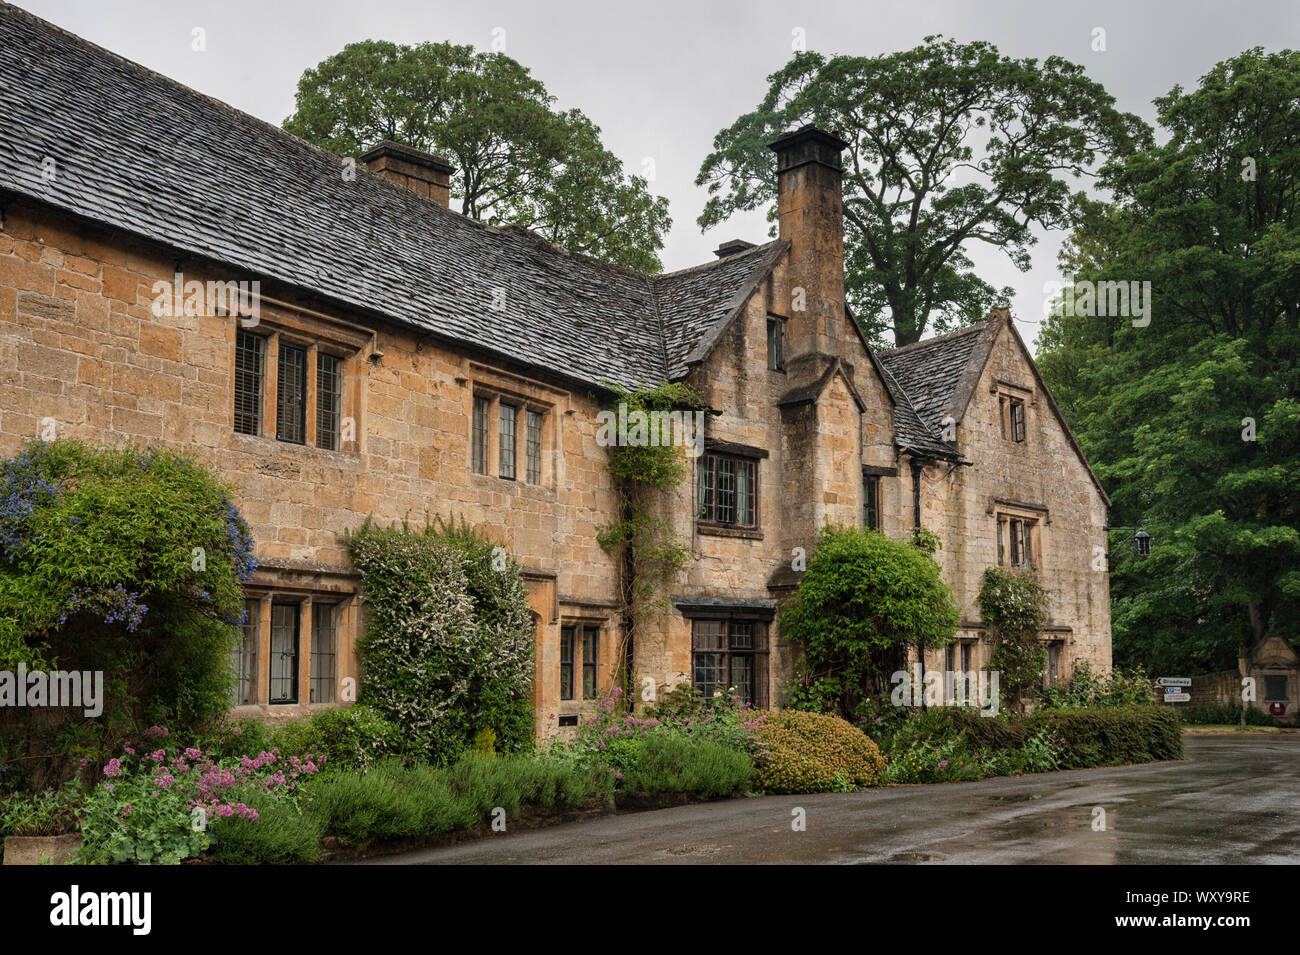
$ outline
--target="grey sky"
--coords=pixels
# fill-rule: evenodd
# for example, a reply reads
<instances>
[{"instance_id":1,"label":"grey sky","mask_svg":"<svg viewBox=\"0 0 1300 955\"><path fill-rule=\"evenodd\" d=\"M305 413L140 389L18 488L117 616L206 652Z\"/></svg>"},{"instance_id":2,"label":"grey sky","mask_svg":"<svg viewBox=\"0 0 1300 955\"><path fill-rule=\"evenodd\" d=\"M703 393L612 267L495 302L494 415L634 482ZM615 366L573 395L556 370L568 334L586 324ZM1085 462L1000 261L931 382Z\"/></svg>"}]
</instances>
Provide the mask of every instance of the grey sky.
<instances>
[{"instance_id":1,"label":"grey sky","mask_svg":"<svg viewBox=\"0 0 1300 955\"><path fill-rule=\"evenodd\" d=\"M299 74L353 41L371 38L407 43L446 40L491 49L494 28L504 28L505 52L529 67L565 107L579 107L602 128L606 144L636 173L650 156L656 169L653 190L670 198L674 223L662 256L669 271L708 261L719 242L737 237L763 242L767 226L760 212L733 219L703 236L695 224L706 194L692 182L716 132L756 105L766 88L765 78L790 58L793 29L804 29L810 50L867 56L910 48L932 33L993 43L1006 55L1041 59L1054 53L1081 64L1116 97L1119 107L1155 121L1151 100L1177 84L1190 88L1215 63L1255 45L1270 50L1300 47L1300 0L1166 0L1105 2L912 0L901 2L839 0L798 5L780 2L714 3L703 0L659 0L655 3L577 2L423 2L415 0L20 0L18 5L106 48L277 125L291 113ZM1055 278L1060 234L1048 234L1037 244L1032 271L1020 274L1000 252L976 246L968 249L986 282L1018 290L1012 305L1023 335L1032 343L1041 318L1043 284ZM190 37L197 26L206 32L206 52L193 52ZM1106 30L1106 52L1092 51L1093 29Z\"/></svg>"}]
</instances>

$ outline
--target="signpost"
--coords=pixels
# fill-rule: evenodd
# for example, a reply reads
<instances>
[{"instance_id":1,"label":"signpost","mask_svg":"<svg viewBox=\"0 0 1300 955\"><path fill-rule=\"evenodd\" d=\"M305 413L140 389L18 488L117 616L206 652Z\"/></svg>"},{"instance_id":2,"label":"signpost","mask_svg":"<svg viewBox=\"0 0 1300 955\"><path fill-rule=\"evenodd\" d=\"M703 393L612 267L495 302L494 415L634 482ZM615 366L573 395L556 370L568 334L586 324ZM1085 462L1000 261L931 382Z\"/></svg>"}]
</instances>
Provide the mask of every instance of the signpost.
<instances>
[{"instance_id":1,"label":"signpost","mask_svg":"<svg viewBox=\"0 0 1300 955\"><path fill-rule=\"evenodd\" d=\"M1165 703L1190 702L1190 694L1182 689L1191 688L1192 678L1180 677L1161 677L1156 680L1158 685L1164 688L1164 695L1163 699Z\"/></svg>"}]
</instances>

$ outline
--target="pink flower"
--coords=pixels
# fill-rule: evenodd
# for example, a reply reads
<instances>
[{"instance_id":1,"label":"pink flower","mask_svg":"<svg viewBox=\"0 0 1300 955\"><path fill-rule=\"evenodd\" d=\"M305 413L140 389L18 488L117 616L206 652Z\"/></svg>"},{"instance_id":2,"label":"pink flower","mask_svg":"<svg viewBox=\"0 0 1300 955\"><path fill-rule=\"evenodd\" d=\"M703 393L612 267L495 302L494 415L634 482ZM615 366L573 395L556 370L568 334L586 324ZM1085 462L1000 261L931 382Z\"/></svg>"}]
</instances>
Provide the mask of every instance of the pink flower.
<instances>
[{"instance_id":1,"label":"pink flower","mask_svg":"<svg viewBox=\"0 0 1300 955\"><path fill-rule=\"evenodd\" d=\"M103 774L109 777L117 777L122 775L122 771L120 763L117 758L113 758L104 766Z\"/></svg>"}]
</instances>

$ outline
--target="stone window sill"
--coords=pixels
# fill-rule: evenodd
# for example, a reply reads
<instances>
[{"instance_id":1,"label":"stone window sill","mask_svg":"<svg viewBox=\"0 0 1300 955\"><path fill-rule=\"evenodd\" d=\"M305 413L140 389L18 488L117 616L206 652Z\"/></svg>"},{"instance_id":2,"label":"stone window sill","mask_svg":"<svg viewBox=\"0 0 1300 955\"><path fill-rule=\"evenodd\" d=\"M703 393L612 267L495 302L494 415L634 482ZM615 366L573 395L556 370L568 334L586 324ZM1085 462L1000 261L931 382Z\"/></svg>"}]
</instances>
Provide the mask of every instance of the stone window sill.
<instances>
[{"instance_id":1,"label":"stone window sill","mask_svg":"<svg viewBox=\"0 0 1300 955\"><path fill-rule=\"evenodd\" d=\"M763 540L763 532L756 528L745 528L706 523L697 521L697 531L700 535L753 540Z\"/></svg>"}]
</instances>

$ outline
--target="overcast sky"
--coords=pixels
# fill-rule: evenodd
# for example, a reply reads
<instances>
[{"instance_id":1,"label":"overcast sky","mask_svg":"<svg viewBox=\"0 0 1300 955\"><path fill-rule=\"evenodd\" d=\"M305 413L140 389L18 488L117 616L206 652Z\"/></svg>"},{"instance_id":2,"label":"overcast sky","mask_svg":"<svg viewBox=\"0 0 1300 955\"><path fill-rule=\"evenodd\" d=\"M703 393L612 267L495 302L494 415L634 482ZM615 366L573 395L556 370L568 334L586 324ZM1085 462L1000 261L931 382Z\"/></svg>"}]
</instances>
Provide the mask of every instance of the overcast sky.
<instances>
[{"instance_id":1,"label":"overcast sky","mask_svg":"<svg viewBox=\"0 0 1300 955\"><path fill-rule=\"evenodd\" d=\"M669 271L711 260L714 247L731 237L765 242L767 225L760 212L734 218L702 236L695 222L707 195L692 182L716 132L756 106L766 89L765 78L791 57L792 30L803 29L809 48L828 54L875 55L911 48L929 34L992 42L1005 55L1040 58L1056 54L1081 64L1116 97L1118 107L1155 122L1151 100L1177 84L1191 88L1213 64L1255 45L1272 50L1300 47L1300 0L1106 0L1102 1L1018 0L836 0L829 2L666 0L633 3L536 0L501 2L422 0L19 0L18 5L106 48L277 125L291 114L300 73L354 41L379 38L407 44L447 40L490 50L495 29L504 29L505 50L543 81L562 108L579 107L602 128L605 142L634 173L652 156L656 175L651 189L670 198L674 225L661 255ZM977 246L969 250L986 282L1017 289L1013 309L1025 339L1032 343L1042 316L1043 284L1056 278L1060 234L1041 234L1030 273L1019 273L1000 252ZM193 52L190 37L197 26L206 32L206 52ZM1105 29L1106 51L1093 52L1093 30Z\"/></svg>"}]
</instances>

